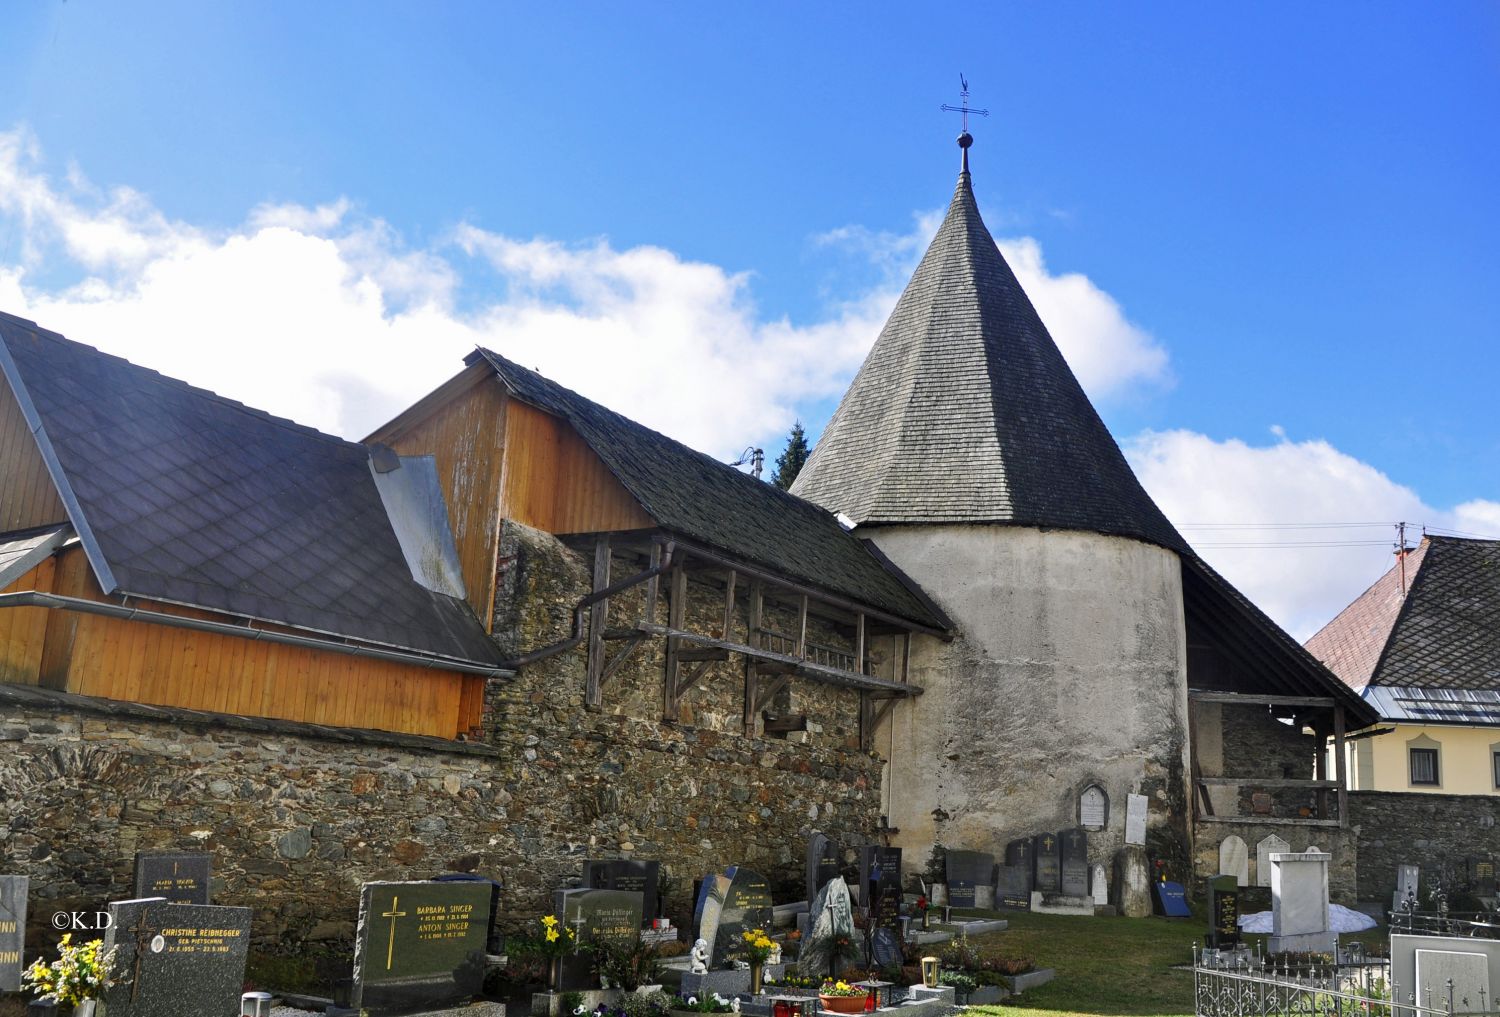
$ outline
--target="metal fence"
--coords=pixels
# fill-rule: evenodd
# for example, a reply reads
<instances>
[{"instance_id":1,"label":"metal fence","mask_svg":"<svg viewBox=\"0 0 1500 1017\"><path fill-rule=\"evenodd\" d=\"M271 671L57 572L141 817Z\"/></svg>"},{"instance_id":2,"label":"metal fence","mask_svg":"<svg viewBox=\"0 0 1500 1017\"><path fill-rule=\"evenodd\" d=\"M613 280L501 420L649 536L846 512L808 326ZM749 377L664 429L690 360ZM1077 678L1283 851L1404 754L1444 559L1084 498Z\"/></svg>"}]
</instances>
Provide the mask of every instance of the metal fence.
<instances>
[{"instance_id":1,"label":"metal fence","mask_svg":"<svg viewBox=\"0 0 1500 1017\"><path fill-rule=\"evenodd\" d=\"M1255 970L1211 968L1194 963L1195 1014L1199 1017L1453 1017L1457 1014L1485 1013L1489 1000L1479 1000L1477 1008L1466 1005L1466 1001L1453 999L1451 981L1449 999L1418 1002L1413 998L1399 999L1399 986L1387 987L1383 980L1351 981L1335 974L1305 975L1278 973L1270 969Z\"/></svg>"},{"instance_id":2,"label":"metal fence","mask_svg":"<svg viewBox=\"0 0 1500 1017\"><path fill-rule=\"evenodd\" d=\"M1390 930L1395 933L1492 939L1500 939L1500 921L1494 913L1487 912L1471 913L1458 913L1445 911L1425 912L1404 909L1389 912Z\"/></svg>"}]
</instances>

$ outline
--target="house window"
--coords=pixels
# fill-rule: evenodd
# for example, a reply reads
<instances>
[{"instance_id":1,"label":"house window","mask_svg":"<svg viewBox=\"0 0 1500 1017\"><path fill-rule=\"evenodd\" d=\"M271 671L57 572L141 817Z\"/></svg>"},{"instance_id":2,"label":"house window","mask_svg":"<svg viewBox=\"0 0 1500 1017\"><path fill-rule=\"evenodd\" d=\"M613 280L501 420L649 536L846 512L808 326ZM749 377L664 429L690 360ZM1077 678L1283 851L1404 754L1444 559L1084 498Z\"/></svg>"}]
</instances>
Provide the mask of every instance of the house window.
<instances>
[{"instance_id":1,"label":"house window","mask_svg":"<svg viewBox=\"0 0 1500 1017\"><path fill-rule=\"evenodd\" d=\"M1500 751L1492 751L1492 768L1494 779L1496 789L1500 789Z\"/></svg>"},{"instance_id":2,"label":"house window","mask_svg":"<svg viewBox=\"0 0 1500 1017\"><path fill-rule=\"evenodd\" d=\"M1435 786L1439 785L1438 750L1434 748L1414 748L1409 748L1410 768L1410 783L1414 785Z\"/></svg>"}]
</instances>

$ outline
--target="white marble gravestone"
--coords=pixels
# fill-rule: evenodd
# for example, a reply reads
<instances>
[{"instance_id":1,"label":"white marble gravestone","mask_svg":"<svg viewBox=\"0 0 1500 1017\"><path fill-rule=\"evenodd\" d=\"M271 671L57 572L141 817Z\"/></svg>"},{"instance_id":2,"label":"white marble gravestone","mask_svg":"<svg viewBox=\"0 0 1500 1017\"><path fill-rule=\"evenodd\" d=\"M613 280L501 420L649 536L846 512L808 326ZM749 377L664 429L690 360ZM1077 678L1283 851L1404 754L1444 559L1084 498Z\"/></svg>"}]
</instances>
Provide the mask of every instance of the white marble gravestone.
<instances>
[{"instance_id":1,"label":"white marble gravestone","mask_svg":"<svg viewBox=\"0 0 1500 1017\"><path fill-rule=\"evenodd\" d=\"M1094 864L1092 871L1092 886L1091 890L1093 902L1097 906L1109 905L1108 884L1106 870L1104 864Z\"/></svg>"},{"instance_id":2,"label":"white marble gravestone","mask_svg":"<svg viewBox=\"0 0 1500 1017\"><path fill-rule=\"evenodd\" d=\"M1145 795L1129 794L1127 798L1127 807L1125 837L1125 843L1129 845L1144 845L1146 840L1147 810L1148 800Z\"/></svg>"},{"instance_id":3,"label":"white marble gravestone","mask_svg":"<svg viewBox=\"0 0 1500 1017\"><path fill-rule=\"evenodd\" d=\"M1448 981L1452 981L1453 1013L1477 1013L1483 1007L1493 1013L1495 989L1500 988L1500 941L1463 937L1419 936L1396 934L1391 936L1392 980L1400 986L1400 997L1405 1000L1414 991L1418 1005L1444 1011L1448 1009Z\"/></svg>"},{"instance_id":4,"label":"white marble gravestone","mask_svg":"<svg viewBox=\"0 0 1500 1017\"><path fill-rule=\"evenodd\" d=\"M1325 853L1292 853L1280 852L1270 856L1273 923L1273 932L1268 945L1268 952L1333 952L1337 937L1330 931L1329 914L1328 865L1332 856Z\"/></svg>"},{"instance_id":5,"label":"white marble gravestone","mask_svg":"<svg viewBox=\"0 0 1500 1017\"><path fill-rule=\"evenodd\" d=\"M1090 784L1080 795L1078 808L1079 818L1079 826L1090 832L1102 831L1107 826L1107 797L1102 788L1095 784Z\"/></svg>"},{"instance_id":6,"label":"white marble gravestone","mask_svg":"<svg viewBox=\"0 0 1500 1017\"><path fill-rule=\"evenodd\" d=\"M1271 855L1290 851L1290 843L1275 834L1271 834L1257 843L1256 850L1256 876L1255 885L1267 887L1271 886Z\"/></svg>"},{"instance_id":7,"label":"white marble gravestone","mask_svg":"<svg viewBox=\"0 0 1500 1017\"><path fill-rule=\"evenodd\" d=\"M1248 848L1244 840L1236 835L1230 835L1221 842L1219 850L1219 874L1235 876L1238 886L1243 887L1249 885L1249 867Z\"/></svg>"}]
</instances>

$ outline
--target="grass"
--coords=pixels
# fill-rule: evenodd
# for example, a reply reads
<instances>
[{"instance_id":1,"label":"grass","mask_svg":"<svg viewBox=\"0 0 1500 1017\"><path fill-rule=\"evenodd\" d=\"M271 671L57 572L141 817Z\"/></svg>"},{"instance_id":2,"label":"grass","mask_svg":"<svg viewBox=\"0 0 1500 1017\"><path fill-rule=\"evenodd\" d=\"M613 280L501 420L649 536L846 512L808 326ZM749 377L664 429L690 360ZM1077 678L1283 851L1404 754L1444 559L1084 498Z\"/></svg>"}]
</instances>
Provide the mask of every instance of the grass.
<instances>
[{"instance_id":1,"label":"grass","mask_svg":"<svg viewBox=\"0 0 1500 1017\"><path fill-rule=\"evenodd\" d=\"M1201 941L1207 923L1199 919L1073 917L1018 912L1008 916L1009 930L972 939L976 945L1012 956L1032 956L1038 968L1055 968L1056 979L1014 998L1016 1005L976 1006L969 1012L997 1017L1058 1017L1062 1015L1156 1015L1175 1017L1194 1013L1192 973L1172 969L1191 962L1191 944Z\"/></svg>"}]
</instances>

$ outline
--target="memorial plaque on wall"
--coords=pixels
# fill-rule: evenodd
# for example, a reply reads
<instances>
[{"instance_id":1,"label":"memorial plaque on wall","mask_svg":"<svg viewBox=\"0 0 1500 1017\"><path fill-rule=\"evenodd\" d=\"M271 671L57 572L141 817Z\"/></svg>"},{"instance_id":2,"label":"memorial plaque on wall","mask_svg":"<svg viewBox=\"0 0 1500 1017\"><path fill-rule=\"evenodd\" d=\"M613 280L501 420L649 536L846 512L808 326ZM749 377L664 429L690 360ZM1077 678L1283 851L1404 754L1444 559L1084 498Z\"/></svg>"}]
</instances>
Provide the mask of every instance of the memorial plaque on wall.
<instances>
[{"instance_id":1,"label":"memorial plaque on wall","mask_svg":"<svg viewBox=\"0 0 1500 1017\"><path fill-rule=\"evenodd\" d=\"M1053 834L1047 833L1034 837L1033 852L1035 861L1033 886L1036 891L1045 894L1056 894L1060 892L1061 869L1060 864L1060 844Z\"/></svg>"},{"instance_id":2,"label":"memorial plaque on wall","mask_svg":"<svg viewBox=\"0 0 1500 1017\"><path fill-rule=\"evenodd\" d=\"M1088 831L1095 832L1103 830L1107 826L1108 816L1108 798L1103 789L1096 784L1091 784L1080 794L1078 806L1079 826Z\"/></svg>"},{"instance_id":3,"label":"memorial plaque on wall","mask_svg":"<svg viewBox=\"0 0 1500 1017\"><path fill-rule=\"evenodd\" d=\"M166 852L144 852L136 854L134 875L135 895L138 899L160 897L171 903L206 905L210 903L211 855L202 853Z\"/></svg>"},{"instance_id":4,"label":"memorial plaque on wall","mask_svg":"<svg viewBox=\"0 0 1500 1017\"><path fill-rule=\"evenodd\" d=\"M0 875L0 992L19 992L21 987L20 981L26 925L29 877L18 875Z\"/></svg>"}]
</instances>

